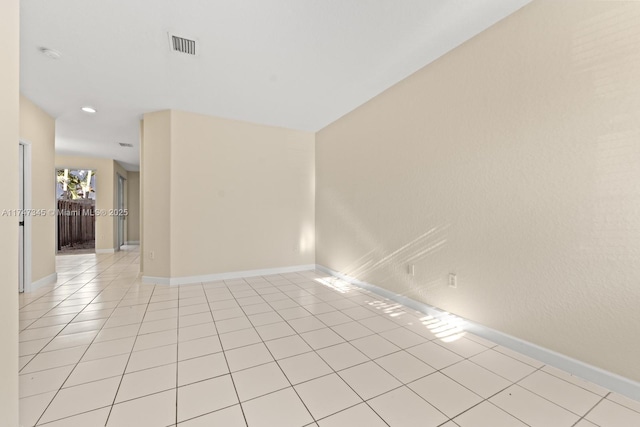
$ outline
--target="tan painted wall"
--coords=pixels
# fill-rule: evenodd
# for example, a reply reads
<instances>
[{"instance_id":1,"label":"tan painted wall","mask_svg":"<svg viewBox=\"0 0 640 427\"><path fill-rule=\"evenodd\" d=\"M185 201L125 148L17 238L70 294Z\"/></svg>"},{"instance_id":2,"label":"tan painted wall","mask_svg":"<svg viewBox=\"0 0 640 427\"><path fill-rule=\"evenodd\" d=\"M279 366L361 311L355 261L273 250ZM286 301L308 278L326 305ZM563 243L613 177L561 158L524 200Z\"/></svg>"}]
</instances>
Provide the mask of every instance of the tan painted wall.
<instances>
[{"instance_id":1,"label":"tan painted wall","mask_svg":"<svg viewBox=\"0 0 640 427\"><path fill-rule=\"evenodd\" d=\"M20 96L20 139L30 145L31 155L31 209L48 210L55 209L55 176L50 172L54 168L55 148L55 120L25 97ZM55 235L56 219L53 215L31 217L32 237L32 281L36 281L51 275L55 272L56 233Z\"/></svg>"},{"instance_id":2,"label":"tan painted wall","mask_svg":"<svg viewBox=\"0 0 640 427\"><path fill-rule=\"evenodd\" d=\"M640 287L640 84L640 2L536 1L317 133L317 257L318 263L632 379L640 381L640 342L638 338ZM458 289L447 287L447 275L457 273ZM415 263L415 277L408 276L406 268Z\"/></svg>"},{"instance_id":3,"label":"tan painted wall","mask_svg":"<svg viewBox=\"0 0 640 427\"><path fill-rule=\"evenodd\" d=\"M314 238L314 134L177 111L172 111L171 175L171 274L176 277L309 264L315 263Z\"/></svg>"},{"instance_id":4,"label":"tan painted wall","mask_svg":"<svg viewBox=\"0 0 640 427\"><path fill-rule=\"evenodd\" d=\"M171 133L171 111L166 111L144 114L141 148L142 214L142 221L144 225L141 231L141 240L143 244L141 256L143 263L141 270L145 276L158 277L170 277L170 208L171 162L170 155Z\"/></svg>"},{"instance_id":5,"label":"tan painted wall","mask_svg":"<svg viewBox=\"0 0 640 427\"><path fill-rule=\"evenodd\" d=\"M2 66L0 66L0 169L3 174L2 185L5 190L0 201L0 209L18 209L18 161L19 123L19 0L8 0L3 2L0 17L0 52L2 52ZM0 216L0 270L2 277L0 286L0 426L18 426L18 294L17 290L18 278L18 229L15 216Z\"/></svg>"},{"instance_id":6,"label":"tan painted wall","mask_svg":"<svg viewBox=\"0 0 640 427\"><path fill-rule=\"evenodd\" d=\"M139 242L140 238L140 172L134 172L128 171L128 178L127 186L128 190L128 213L127 220L128 242Z\"/></svg>"},{"instance_id":7,"label":"tan painted wall","mask_svg":"<svg viewBox=\"0 0 640 427\"><path fill-rule=\"evenodd\" d=\"M111 159L96 158L75 156L65 156L55 155L55 165L56 169L61 169L65 168L74 169L91 169L96 171L96 209L107 212L111 209L115 209L115 162ZM115 234L115 219L111 216L96 216L96 250L107 250L114 249L116 245Z\"/></svg>"},{"instance_id":8,"label":"tan painted wall","mask_svg":"<svg viewBox=\"0 0 640 427\"><path fill-rule=\"evenodd\" d=\"M140 212L139 211L140 218L140 222L139 220L140 227L139 231L140 235L140 255L139 259L140 265L140 271L141 275L144 275L145 267L145 249L143 235L144 237L144 228L145 228L143 219L144 217L144 192L143 165L140 161L140 170L139 174L140 184L140 200L139 204ZM140 130L139 134L140 150L140 159L144 158L143 157L144 149L143 142L144 144L144 121L140 119Z\"/></svg>"},{"instance_id":9,"label":"tan painted wall","mask_svg":"<svg viewBox=\"0 0 640 427\"><path fill-rule=\"evenodd\" d=\"M146 276L167 277L187 277L237 271L315 264L314 236L314 134L176 111L145 114L142 164L143 238ZM149 254L152 250L161 264L155 268Z\"/></svg>"},{"instance_id":10,"label":"tan painted wall","mask_svg":"<svg viewBox=\"0 0 640 427\"><path fill-rule=\"evenodd\" d=\"M127 209L128 207L128 171L123 167L116 161L114 161L114 198L113 205L116 210L118 206L117 199L118 175L122 176L125 180L124 187L124 208ZM117 225L117 217L114 216L113 219L114 223L113 227L114 231L114 247L117 247L118 238L117 234L118 230ZM126 243L128 239L127 223L127 219L125 216L124 227L124 243Z\"/></svg>"}]
</instances>

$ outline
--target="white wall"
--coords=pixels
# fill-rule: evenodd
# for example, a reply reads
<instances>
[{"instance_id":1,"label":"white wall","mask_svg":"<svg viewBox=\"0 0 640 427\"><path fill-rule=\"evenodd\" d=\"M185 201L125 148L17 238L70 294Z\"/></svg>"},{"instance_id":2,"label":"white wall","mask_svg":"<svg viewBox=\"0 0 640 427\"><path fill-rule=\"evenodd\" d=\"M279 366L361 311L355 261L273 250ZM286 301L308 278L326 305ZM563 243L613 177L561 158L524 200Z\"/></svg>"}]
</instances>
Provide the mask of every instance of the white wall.
<instances>
[{"instance_id":1,"label":"white wall","mask_svg":"<svg viewBox=\"0 0 640 427\"><path fill-rule=\"evenodd\" d=\"M2 184L4 189L0 203L0 209L18 209L18 146L20 134L19 129L19 0L5 0L0 15L0 52L2 52L2 66L0 66L0 169L3 175ZM4 426L18 426L18 270L18 233L17 218L10 216L0 216L0 271L2 275L0 286L0 423Z\"/></svg>"},{"instance_id":2,"label":"white wall","mask_svg":"<svg viewBox=\"0 0 640 427\"><path fill-rule=\"evenodd\" d=\"M536 1L319 132L316 141L317 195L317 263L438 307L474 321L635 380L640 380L640 342L637 338L640 321L640 114L640 25L640 2ZM447 287L447 275L457 273L458 289ZM409 264L415 264L415 278L406 273Z\"/></svg>"}]
</instances>

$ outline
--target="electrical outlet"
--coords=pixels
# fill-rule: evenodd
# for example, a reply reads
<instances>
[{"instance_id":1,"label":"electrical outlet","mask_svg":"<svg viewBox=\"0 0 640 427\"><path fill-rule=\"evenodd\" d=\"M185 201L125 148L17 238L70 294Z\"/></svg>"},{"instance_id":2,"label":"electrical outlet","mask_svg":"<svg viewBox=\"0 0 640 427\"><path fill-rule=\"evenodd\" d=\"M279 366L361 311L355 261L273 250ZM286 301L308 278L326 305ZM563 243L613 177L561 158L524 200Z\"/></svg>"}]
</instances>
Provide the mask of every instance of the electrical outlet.
<instances>
[{"instance_id":1,"label":"electrical outlet","mask_svg":"<svg viewBox=\"0 0 640 427\"><path fill-rule=\"evenodd\" d=\"M415 276L415 266L414 264L410 264L409 266L408 264L407 273L411 276Z\"/></svg>"},{"instance_id":2,"label":"electrical outlet","mask_svg":"<svg viewBox=\"0 0 640 427\"><path fill-rule=\"evenodd\" d=\"M150 251L149 254L150 259L153 259L151 260L155 259L155 253L154 251Z\"/></svg>"},{"instance_id":3,"label":"electrical outlet","mask_svg":"<svg viewBox=\"0 0 640 427\"><path fill-rule=\"evenodd\" d=\"M452 273L450 273L448 279L448 286L451 288L457 288L457 279L456 274Z\"/></svg>"}]
</instances>

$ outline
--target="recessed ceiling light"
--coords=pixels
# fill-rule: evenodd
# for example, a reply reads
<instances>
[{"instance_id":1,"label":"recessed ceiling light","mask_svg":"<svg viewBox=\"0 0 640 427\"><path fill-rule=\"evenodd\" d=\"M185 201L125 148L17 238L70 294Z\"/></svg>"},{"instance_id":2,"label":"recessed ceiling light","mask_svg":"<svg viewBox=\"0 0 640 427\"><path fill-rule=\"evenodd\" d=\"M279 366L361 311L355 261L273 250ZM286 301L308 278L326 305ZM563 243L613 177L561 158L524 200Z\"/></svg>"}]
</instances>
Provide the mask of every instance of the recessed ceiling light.
<instances>
[{"instance_id":1,"label":"recessed ceiling light","mask_svg":"<svg viewBox=\"0 0 640 427\"><path fill-rule=\"evenodd\" d=\"M84 106L86 107L81 107L82 111L89 113L95 113L98 111L94 108L89 106Z\"/></svg>"},{"instance_id":2,"label":"recessed ceiling light","mask_svg":"<svg viewBox=\"0 0 640 427\"><path fill-rule=\"evenodd\" d=\"M46 56L52 59L60 59L61 57L61 53L55 50L43 47L39 48L40 52Z\"/></svg>"}]
</instances>

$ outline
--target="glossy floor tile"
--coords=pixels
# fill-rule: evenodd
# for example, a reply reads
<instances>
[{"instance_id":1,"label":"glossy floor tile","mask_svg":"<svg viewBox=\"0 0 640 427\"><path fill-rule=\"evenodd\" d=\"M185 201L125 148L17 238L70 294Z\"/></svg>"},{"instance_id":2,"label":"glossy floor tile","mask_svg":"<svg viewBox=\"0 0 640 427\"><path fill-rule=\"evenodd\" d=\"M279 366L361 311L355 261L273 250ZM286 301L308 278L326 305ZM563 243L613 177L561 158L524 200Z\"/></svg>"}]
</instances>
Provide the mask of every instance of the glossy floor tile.
<instances>
[{"instance_id":1,"label":"glossy floor tile","mask_svg":"<svg viewBox=\"0 0 640 427\"><path fill-rule=\"evenodd\" d=\"M116 254L65 255L57 257L58 283L20 296L20 421L23 426L75 427L120 426L328 427L379 426L500 427L516 426L599 427L640 426L640 404L542 363L369 292L314 271L245 278L173 287L140 283L138 247L127 247ZM434 331L451 330L446 337Z\"/></svg>"}]
</instances>

